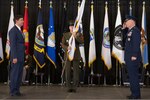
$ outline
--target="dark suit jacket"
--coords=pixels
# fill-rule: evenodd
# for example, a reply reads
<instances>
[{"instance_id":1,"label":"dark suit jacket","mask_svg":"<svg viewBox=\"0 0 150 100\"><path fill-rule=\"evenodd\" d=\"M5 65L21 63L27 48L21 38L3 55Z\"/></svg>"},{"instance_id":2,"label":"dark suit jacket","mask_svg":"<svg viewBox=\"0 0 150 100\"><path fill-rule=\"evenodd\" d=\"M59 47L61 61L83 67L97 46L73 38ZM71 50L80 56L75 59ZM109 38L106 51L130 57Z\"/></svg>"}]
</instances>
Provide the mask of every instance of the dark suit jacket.
<instances>
[{"instance_id":1,"label":"dark suit jacket","mask_svg":"<svg viewBox=\"0 0 150 100\"><path fill-rule=\"evenodd\" d=\"M17 58L18 62L24 61L25 48L24 41L24 37L21 31L15 26L9 31L10 46L10 58L11 62L14 58Z\"/></svg>"},{"instance_id":2,"label":"dark suit jacket","mask_svg":"<svg viewBox=\"0 0 150 100\"><path fill-rule=\"evenodd\" d=\"M72 60L80 60L81 58L80 52L79 49L79 44L85 43L84 42L83 35L81 33L77 33L76 37L75 38L75 44L76 48L74 56L74 59ZM65 51L64 59L66 60L67 53L67 49L69 45L69 40L72 34L69 32L63 34L62 42L62 46Z\"/></svg>"}]
</instances>

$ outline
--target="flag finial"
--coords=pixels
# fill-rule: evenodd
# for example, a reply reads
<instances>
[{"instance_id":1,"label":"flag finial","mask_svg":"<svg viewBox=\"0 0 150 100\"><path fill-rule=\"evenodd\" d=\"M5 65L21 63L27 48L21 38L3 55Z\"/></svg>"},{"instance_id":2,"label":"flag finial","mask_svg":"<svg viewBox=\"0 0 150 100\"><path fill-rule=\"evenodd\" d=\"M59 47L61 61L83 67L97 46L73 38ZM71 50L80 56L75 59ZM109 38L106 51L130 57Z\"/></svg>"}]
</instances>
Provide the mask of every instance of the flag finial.
<instances>
[{"instance_id":1,"label":"flag finial","mask_svg":"<svg viewBox=\"0 0 150 100\"><path fill-rule=\"evenodd\" d=\"M13 0L11 1L11 5L13 5Z\"/></svg>"},{"instance_id":2,"label":"flag finial","mask_svg":"<svg viewBox=\"0 0 150 100\"><path fill-rule=\"evenodd\" d=\"M64 7L66 10L66 0L64 3Z\"/></svg>"},{"instance_id":3,"label":"flag finial","mask_svg":"<svg viewBox=\"0 0 150 100\"><path fill-rule=\"evenodd\" d=\"M26 0L25 3L25 7L27 7L28 1Z\"/></svg>"},{"instance_id":4,"label":"flag finial","mask_svg":"<svg viewBox=\"0 0 150 100\"><path fill-rule=\"evenodd\" d=\"M91 1L91 5L93 5L94 4L93 0Z\"/></svg>"},{"instance_id":5,"label":"flag finial","mask_svg":"<svg viewBox=\"0 0 150 100\"><path fill-rule=\"evenodd\" d=\"M80 0L78 2L78 6L80 6L81 2Z\"/></svg>"},{"instance_id":6,"label":"flag finial","mask_svg":"<svg viewBox=\"0 0 150 100\"><path fill-rule=\"evenodd\" d=\"M50 6L52 9L52 1L50 0Z\"/></svg>"},{"instance_id":7,"label":"flag finial","mask_svg":"<svg viewBox=\"0 0 150 100\"><path fill-rule=\"evenodd\" d=\"M129 4L132 5L132 2L130 0Z\"/></svg>"},{"instance_id":8,"label":"flag finial","mask_svg":"<svg viewBox=\"0 0 150 100\"><path fill-rule=\"evenodd\" d=\"M105 4L106 5L109 3L106 1Z\"/></svg>"},{"instance_id":9,"label":"flag finial","mask_svg":"<svg viewBox=\"0 0 150 100\"><path fill-rule=\"evenodd\" d=\"M41 9L41 0L39 0L39 6Z\"/></svg>"},{"instance_id":10,"label":"flag finial","mask_svg":"<svg viewBox=\"0 0 150 100\"><path fill-rule=\"evenodd\" d=\"M143 5L145 5L145 1L143 1Z\"/></svg>"}]
</instances>

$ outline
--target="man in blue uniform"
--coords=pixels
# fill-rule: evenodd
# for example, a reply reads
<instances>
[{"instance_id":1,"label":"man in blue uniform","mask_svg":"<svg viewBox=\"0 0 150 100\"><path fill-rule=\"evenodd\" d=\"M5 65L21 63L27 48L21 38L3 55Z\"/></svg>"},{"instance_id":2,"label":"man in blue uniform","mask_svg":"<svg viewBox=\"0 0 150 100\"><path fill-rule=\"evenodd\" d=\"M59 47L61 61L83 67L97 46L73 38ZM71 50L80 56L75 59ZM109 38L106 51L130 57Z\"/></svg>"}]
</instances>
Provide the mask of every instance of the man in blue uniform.
<instances>
[{"instance_id":1,"label":"man in blue uniform","mask_svg":"<svg viewBox=\"0 0 150 100\"><path fill-rule=\"evenodd\" d=\"M126 97L129 99L140 99L141 97L140 88L139 79L138 74L139 76L139 65L141 61L141 53L140 49L141 37L140 31L136 26L136 18L132 16L126 16L126 18L123 25L123 28L127 28L128 30L126 34L125 51L125 64L126 62L128 72L130 85L131 95Z\"/></svg>"},{"instance_id":2,"label":"man in blue uniform","mask_svg":"<svg viewBox=\"0 0 150 100\"><path fill-rule=\"evenodd\" d=\"M23 25L23 16L19 15L18 15L16 16L15 16L14 20L15 24L13 28L9 31L10 47L10 59L11 63L10 78L10 95L13 96L21 96L20 90L20 86L22 79L22 75L24 63L24 55L25 51L24 40L24 36L21 30L21 28Z\"/></svg>"}]
</instances>

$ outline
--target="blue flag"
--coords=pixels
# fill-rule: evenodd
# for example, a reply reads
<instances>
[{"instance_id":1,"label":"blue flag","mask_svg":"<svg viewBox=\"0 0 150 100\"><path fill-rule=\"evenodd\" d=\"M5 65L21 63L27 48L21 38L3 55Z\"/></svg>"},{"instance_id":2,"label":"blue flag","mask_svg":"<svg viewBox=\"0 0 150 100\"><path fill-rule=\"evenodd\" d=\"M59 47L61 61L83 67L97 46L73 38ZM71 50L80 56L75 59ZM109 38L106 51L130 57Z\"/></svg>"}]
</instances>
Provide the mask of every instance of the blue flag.
<instances>
[{"instance_id":1,"label":"blue flag","mask_svg":"<svg viewBox=\"0 0 150 100\"><path fill-rule=\"evenodd\" d=\"M37 23L36 32L35 38L34 49L33 59L34 58L37 64L40 68L43 68L45 64L45 55L44 46L45 48L44 41L44 31L42 23L42 18L41 7L39 7L38 19Z\"/></svg>"},{"instance_id":2,"label":"blue flag","mask_svg":"<svg viewBox=\"0 0 150 100\"><path fill-rule=\"evenodd\" d=\"M145 68L147 68L145 67L149 64L148 57L148 47L147 34L146 21L146 17L145 6L145 2L143 2L143 6L142 19L142 23L141 28L142 26L141 31L141 51L143 60L143 64Z\"/></svg>"},{"instance_id":3,"label":"blue flag","mask_svg":"<svg viewBox=\"0 0 150 100\"><path fill-rule=\"evenodd\" d=\"M48 59L52 62L50 63L53 63L56 68L56 51L55 38L54 25L53 11L53 9L51 5L50 7L50 11L49 15L50 13L49 18L50 16L49 21L48 35L47 44L47 55Z\"/></svg>"}]
</instances>

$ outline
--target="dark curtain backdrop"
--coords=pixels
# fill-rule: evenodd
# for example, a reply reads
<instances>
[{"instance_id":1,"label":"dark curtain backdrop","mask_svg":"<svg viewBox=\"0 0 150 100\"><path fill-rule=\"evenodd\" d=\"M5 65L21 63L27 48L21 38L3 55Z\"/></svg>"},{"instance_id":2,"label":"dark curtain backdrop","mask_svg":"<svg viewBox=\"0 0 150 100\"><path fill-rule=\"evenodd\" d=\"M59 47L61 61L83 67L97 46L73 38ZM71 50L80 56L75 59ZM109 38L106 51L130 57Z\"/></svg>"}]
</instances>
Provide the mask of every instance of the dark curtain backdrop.
<instances>
[{"instance_id":1,"label":"dark curtain backdrop","mask_svg":"<svg viewBox=\"0 0 150 100\"><path fill-rule=\"evenodd\" d=\"M62 82L60 77L62 68L61 63L61 61L58 55L58 53L62 54L61 52L60 44L63 32L67 31L68 30L67 23L69 20L75 20L77 13L78 2L79 0L52 0L53 2L54 19L55 25L57 53L57 68L55 69L53 65L47 61L46 60L47 64L43 69L39 69L39 71L41 71L45 73L45 81L47 80L47 76L49 72L50 74L52 83L58 83ZM116 75L116 62L114 58L112 56L112 69L108 71L104 65L102 60L101 59L101 48L102 38L105 8L104 10L106 0L93 0L94 2L94 13L95 27L96 49L97 60L94 62L94 72L95 74L99 73L102 74L102 78L105 74L106 75L108 84L113 84L115 83ZM28 0L29 16L29 32L30 52L31 56L33 53L33 49L35 33L36 26L37 22L38 8L38 0ZM7 31L10 14L10 1L12 0L0 0L0 31L2 34L3 46L3 50L5 50L6 39L7 35ZM83 26L85 42L85 51L86 61L88 61L89 42L90 10L90 5L92 0L86 0L86 4L85 7L82 22L83 20ZM108 2L108 9L109 23L110 33L111 45L113 40L113 35L117 13L117 1L119 0L107 0ZM49 0L41 0L42 2L43 23L44 27L45 35L45 45L47 40L46 39L48 31L49 13ZM141 25L142 11L142 4L143 0L131 0L132 1L133 15L138 18L137 23L137 25L140 29ZM18 14L24 15L24 10L25 0L13 0L14 2L14 11L15 15ZM7 64L8 62L6 57L4 62L0 64L0 82L8 81L7 80ZM120 2L122 21L123 21L125 17L125 15L129 14L129 2L130 0L120 0ZM149 0L145 0L146 4L147 29L148 37L148 43L150 43L149 35L150 31L150 2ZM87 77L90 73L90 69L87 65L85 68L85 83L87 83ZM67 5L66 13L63 7L64 3L64 1L66 1ZM103 78L101 82L103 83ZM32 64L35 65L35 62ZM6 54L3 55L6 56ZM87 62L86 63L88 66Z\"/></svg>"}]
</instances>

